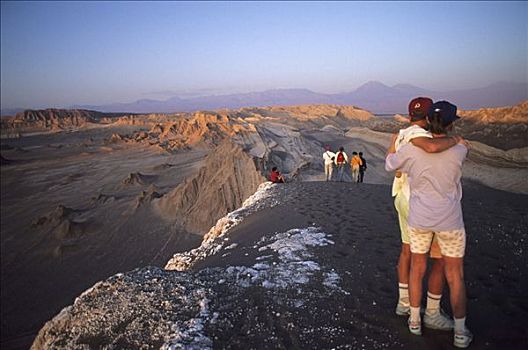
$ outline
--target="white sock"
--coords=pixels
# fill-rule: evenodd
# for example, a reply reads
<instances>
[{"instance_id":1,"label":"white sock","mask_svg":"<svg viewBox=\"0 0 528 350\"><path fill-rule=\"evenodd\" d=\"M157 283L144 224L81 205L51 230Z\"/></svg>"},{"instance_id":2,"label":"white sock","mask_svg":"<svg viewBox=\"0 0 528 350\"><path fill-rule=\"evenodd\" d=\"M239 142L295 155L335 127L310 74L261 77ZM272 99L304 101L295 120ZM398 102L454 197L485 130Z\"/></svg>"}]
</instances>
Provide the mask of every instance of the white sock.
<instances>
[{"instance_id":1,"label":"white sock","mask_svg":"<svg viewBox=\"0 0 528 350\"><path fill-rule=\"evenodd\" d=\"M427 298L426 313L430 314L434 313L438 311L440 307L441 294L437 295L429 292L427 294Z\"/></svg>"},{"instance_id":2,"label":"white sock","mask_svg":"<svg viewBox=\"0 0 528 350\"><path fill-rule=\"evenodd\" d=\"M399 284L399 303L404 305L405 306L409 305L409 299L408 288L408 284L400 283Z\"/></svg>"},{"instance_id":3,"label":"white sock","mask_svg":"<svg viewBox=\"0 0 528 350\"><path fill-rule=\"evenodd\" d=\"M454 318L455 327L454 331L456 332L454 333L464 333L466 328L465 325L466 316L462 318Z\"/></svg>"},{"instance_id":4,"label":"white sock","mask_svg":"<svg viewBox=\"0 0 528 350\"><path fill-rule=\"evenodd\" d=\"M410 318L412 322L419 322L421 321L420 312L420 307L412 307L411 305L410 310L411 312L410 317Z\"/></svg>"}]
</instances>

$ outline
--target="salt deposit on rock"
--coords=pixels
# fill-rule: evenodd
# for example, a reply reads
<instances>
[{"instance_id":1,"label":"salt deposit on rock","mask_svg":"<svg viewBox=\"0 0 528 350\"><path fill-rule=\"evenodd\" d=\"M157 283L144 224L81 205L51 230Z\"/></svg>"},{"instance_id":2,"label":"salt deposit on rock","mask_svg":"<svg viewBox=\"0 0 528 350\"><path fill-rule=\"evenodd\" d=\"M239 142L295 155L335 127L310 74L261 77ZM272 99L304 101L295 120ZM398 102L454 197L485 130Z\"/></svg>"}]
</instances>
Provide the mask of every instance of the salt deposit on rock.
<instances>
[{"instance_id":1,"label":"salt deposit on rock","mask_svg":"<svg viewBox=\"0 0 528 350\"><path fill-rule=\"evenodd\" d=\"M66 308L42 328L31 349L65 349L96 345L111 348L136 348L144 345L164 349L212 349L214 335L226 331L226 321L234 321L231 315L223 313L225 302L245 300L242 296L249 287L272 291L271 298L283 299L284 290L295 294L294 305L299 309L321 294L308 286L325 281L324 285L334 293L346 293L338 287L340 277L333 271L317 262L312 250L334 244L319 228L309 227L302 229L295 229L269 237L265 237L256 244L256 249L260 252L271 250L276 253L279 263L273 262L273 255L264 255L252 266L229 266L225 268L210 268L194 273L173 273L150 267L135 270L129 273L116 275L105 281L99 282L78 297L73 305ZM241 311L245 308L240 306L231 311ZM256 197L250 201L257 201Z\"/></svg>"},{"instance_id":2,"label":"salt deposit on rock","mask_svg":"<svg viewBox=\"0 0 528 350\"><path fill-rule=\"evenodd\" d=\"M176 254L166 264L165 269L170 270L185 271L198 261L216 253L224 247L225 242L221 237L228 232L228 230L240 223L244 218L253 213L266 207L270 207L277 204L272 198L272 190L275 185L270 182L266 182L261 184L255 193L245 200L241 207L234 211L229 213L224 217L218 220L216 224L206 233L200 246L187 252Z\"/></svg>"}]
</instances>

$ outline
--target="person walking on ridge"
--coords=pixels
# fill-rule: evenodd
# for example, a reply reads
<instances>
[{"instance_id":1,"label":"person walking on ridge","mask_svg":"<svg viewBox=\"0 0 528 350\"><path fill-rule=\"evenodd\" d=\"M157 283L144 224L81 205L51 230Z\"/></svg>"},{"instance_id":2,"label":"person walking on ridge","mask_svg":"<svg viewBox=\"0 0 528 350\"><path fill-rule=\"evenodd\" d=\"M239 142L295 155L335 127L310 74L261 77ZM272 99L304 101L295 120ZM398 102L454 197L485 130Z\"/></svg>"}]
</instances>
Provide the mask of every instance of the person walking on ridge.
<instances>
[{"instance_id":1,"label":"person walking on ridge","mask_svg":"<svg viewBox=\"0 0 528 350\"><path fill-rule=\"evenodd\" d=\"M367 168L367 163L364 157L362 152L359 152L359 157L361 160L361 164L359 170L359 177L358 182L363 183L364 175L365 172Z\"/></svg>"},{"instance_id":2,"label":"person walking on ridge","mask_svg":"<svg viewBox=\"0 0 528 350\"><path fill-rule=\"evenodd\" d=\"M348 157L346 153L344 152L344 148L340 147L338 152L336 153L335 162L338 172L338 181L342 182L345 169L345 166L348 162Z\"/></svg>"},{"instance_id":3,"label":"person walking on ridge","mask_svg":"<svg viewBox=\"0 0 528 350\"><path fill-rule=\"evenodd\" d=\"M394 137L386 159L385 167L387 171L401 170L409 175L408 180L410 187L410 201L408 223L410 238L411 260L410 283L410 316L408 322L409 329L412 334L421 335L420 303L422 292L422 285L427 263L427 254L434 235L437 239L445 265L445 272L450 291L450 298L454 319L454 327L453 346L461 348L469 347L474 335L465 327L466 313L466 295L463 268L466 240L461 204L462 190L460 179L462 175L462 164L468 152L467 143L462 139L453 147L443 152L434 154L428 153L410 144L405 145L396 150L397 137ZM452 130L453 122L458 119L456 106L446 101L435 102L429 109L428 118L431 132L434 138L446 139L448 131Z\"/></svg>"},{"instance_id":4,"label":"person walking on ridge","mask_svg":"<svg viewBox=\"0 0 528 350\"><path fill-rule=\"evenodd\" d=\"M331 151L330 145L326 145L328 146L325 146L325 151L323 154L324 165L325 175L326 181L331 181L332 177L333 169L335 158L335 153Z\"/></svg>"},{"instance_id":5,"label":"person walking on ridge","mask_svg":"<svg viewBox=\"0 0 528 350\"><path fill-rule=\"evenodd\" d=\"M406 315L410 312L409 291L409 277L411 265L410 239L408 226L409 204L410 192L407 174L397 171L393 182L392 193L395 208L398 214L402 245L397 267L398 277L399 297L396 309L396 315ZM410 101L408 108L411 126L401 130L396 135L395 150L409 143L420 148L426 152L433 153L441 152L456 145L461 139L460 137L432 138L432 134L426 130L427 126L427 114L433 102L429 97L419 97ZM437 241L434 239L431 247L430 256L434 261L429 275L426 312L424 318L424 325L429 328L448 330L453 329L453 321L440 310L440 302L445 281L443 261Z\"/></svg>"},{"instance_id":6,"label":"person walking on ridge","mask_svg":"<svg viewBox=\"0 0 528 350\"><path fill-rule=\"evenodd\" d=\"M362 162L357 152L354 151L352 154L353 155L351 161L351 166L352 182L359 182L359 175L360 167L362 166Z\"/></svg>"}]
</instances>

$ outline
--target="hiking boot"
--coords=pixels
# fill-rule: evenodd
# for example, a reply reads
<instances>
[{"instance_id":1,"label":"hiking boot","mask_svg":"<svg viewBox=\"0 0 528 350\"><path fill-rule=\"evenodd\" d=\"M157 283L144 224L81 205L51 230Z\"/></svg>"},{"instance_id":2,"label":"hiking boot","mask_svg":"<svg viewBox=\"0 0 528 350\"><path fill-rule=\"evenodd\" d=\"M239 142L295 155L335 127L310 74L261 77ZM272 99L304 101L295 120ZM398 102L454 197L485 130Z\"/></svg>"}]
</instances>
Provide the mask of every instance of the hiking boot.
<instances>
[{"instance_id":1,"label":"hiking boot","mask_svg":"<svg viewBox=\"0 0 528 350\"><path fill-rule=\"evenodd\" d=\"M455 347L462 348L466 348L469 346L473 339L473 334L466 328L464 332L462 333L454 333L454 340L453 344Z\"/></svg>"},{"instance_id":2,"label":"hiking boot","mask_svg":"<svg viewBox=\"0 0 528 350\"><path fill-rule=\"evenodd\" d=\"M415 335L422 335L422 332L421 321L415 322L411 321L411 319L409 316L408 323L408 327L410 332Z\"/></svg>"},{"instance_id":3,"label":"hiking boot","mask_svg":"<svg viewBox=\"0 0 528 350\"><path fill-rule=\"evenodd\" d=\"M428 314L427 309L424 316L424 326L431 329L444 330L452 330L454 327L454 321L441 309L437 309L432 314Z\"/></svg>"},{"instance_id":4,"label":"hiking boot","mask_svg":"<svg viewBox=\"0 0 528 350\"><path fill-rule=\"evenodd\" d=\"M396 314L402 316L406 316L410 315L410 308L409 304L405 305L400 302L398 302L396 309Z\"/></svg>"}]
</instances>

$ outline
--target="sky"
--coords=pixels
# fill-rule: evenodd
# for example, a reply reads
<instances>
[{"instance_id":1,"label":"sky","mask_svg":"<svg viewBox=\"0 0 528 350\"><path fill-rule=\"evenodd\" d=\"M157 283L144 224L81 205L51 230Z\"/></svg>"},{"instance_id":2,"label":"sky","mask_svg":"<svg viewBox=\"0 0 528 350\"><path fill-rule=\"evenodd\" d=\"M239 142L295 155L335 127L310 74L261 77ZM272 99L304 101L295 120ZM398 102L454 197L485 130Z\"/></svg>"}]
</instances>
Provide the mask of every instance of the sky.
<instances>
[{"instance_id":1,"label":"sky","mask_svg":"<svg viewBox=\"0 0 528 350\"><path fill-rule=\"evenodd\" d=\"M256 91L279 88L306 88L317 92L330 93L351 91L369 81L379 81L390 86L405 83L433 90L445 90L481 87L497 82L528 82L528 2L171 2L11 2L1 1L1 108L32 108L65 107L77 104L103 104L149 98L162 100L175 96L186 97Z\"/></svg>"}]
</instances>

